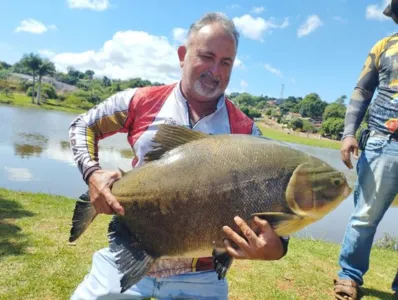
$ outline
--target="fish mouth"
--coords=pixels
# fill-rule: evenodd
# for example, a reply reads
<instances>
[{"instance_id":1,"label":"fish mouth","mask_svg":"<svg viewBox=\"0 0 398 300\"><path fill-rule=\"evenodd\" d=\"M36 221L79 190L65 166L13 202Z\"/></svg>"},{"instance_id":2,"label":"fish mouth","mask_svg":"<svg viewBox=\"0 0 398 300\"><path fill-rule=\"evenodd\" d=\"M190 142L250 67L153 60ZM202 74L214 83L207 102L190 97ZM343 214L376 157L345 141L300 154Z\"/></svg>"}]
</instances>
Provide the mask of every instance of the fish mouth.
<instances>
[{"instance_id":1,"label":"fish mouth","mask_svg":"<svg viewBox=\"0 0 398 300\"><path fill-rule=\"evenodd\" d=\"M348 197L351 193L353 189L347 184L346 184L343 194L343 198L344 196L343 200L344 199Z\"/></svg>"}]
</instances>

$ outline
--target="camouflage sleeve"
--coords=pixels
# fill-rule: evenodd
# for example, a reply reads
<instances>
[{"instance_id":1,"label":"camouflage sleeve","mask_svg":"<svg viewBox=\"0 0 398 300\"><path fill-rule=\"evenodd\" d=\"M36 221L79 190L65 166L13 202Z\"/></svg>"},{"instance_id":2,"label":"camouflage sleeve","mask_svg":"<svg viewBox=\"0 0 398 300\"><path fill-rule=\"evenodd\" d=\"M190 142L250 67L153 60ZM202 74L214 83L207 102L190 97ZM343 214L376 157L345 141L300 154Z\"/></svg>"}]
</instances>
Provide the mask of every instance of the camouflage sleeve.
<instances>
[{"instance_id":1,"label":"camouflage sleeve","mask_svg":"<svg viewBox=\"0 0 398 300\"><path fill-rule=\"evenodd\" d=\"M99 140L119 132L127 132L127 121L133 117L129 113L130 102L135 92L135 89L129 89L117 93L107 99L87 112L77 117L71 124L69 128L69 136L71 148L74 156L74 159L86 183L90 174L96 170L101 169L98 157L98 144Z\"/></svg>"},{"instance_id":2,"label":"camouflage sleeve","mask_svg":"<svg viewBox=\"0 0 398 300\"><path fill-rule=\"evenodd\" d=\"M354 136L361 123L377 87L379 83L379 74L378 70L380 57L385 41L384 39L375 44L372 48L367 57L360 75L351 97L349 104L346 111L344 128L343 139L348 136Z\"/></svg>"}]
</instances>

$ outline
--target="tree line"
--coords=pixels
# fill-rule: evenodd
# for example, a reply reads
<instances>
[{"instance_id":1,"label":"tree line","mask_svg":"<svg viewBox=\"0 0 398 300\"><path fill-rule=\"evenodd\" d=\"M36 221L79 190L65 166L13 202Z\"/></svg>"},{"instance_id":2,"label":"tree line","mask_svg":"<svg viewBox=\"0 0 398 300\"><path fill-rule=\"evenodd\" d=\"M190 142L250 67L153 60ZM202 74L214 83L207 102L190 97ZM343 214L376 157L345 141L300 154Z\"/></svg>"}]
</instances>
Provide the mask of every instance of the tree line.
<instances>
[{"instance_id":1,"label":"tree line","mask_svg":"<svg viewBox=\"0 0 398 300\"><path fill-rule=\"evenodd\" d=\"M129 88L164 85L160 83L140 78L132 78L127 80L113 79L104 76L100 77L96 75L94 71L89 69L82 71L69 66L66 72L57 71L53 62L34 53L23 54L21 59L13 65L0 61L0 88L6 95L11 92L18 92L25 93L32 98L32 103L40 103L49 99L56 99L69 106L85 109L89 109L107 98L116 92ZM256 96L249 93L240 93L234 92L226 96L252 119L264 117L272 118L287 128L297 131L317 133L332 139L339 139L344 128L344 119L346 111L346 103L347 97L343 95L331 103L322 100L317 93L310 93L303 98L290 96L285 99L280 99L264 95ZM74 87L73 91L68 92L57 90L51 82L42 83L45 76L52 78L57 81ZM13 73L23 74L32 76L32 81L22 79L10 81ZM366 117L362 127L366 125Z\"/></svg>"}]
</instances>

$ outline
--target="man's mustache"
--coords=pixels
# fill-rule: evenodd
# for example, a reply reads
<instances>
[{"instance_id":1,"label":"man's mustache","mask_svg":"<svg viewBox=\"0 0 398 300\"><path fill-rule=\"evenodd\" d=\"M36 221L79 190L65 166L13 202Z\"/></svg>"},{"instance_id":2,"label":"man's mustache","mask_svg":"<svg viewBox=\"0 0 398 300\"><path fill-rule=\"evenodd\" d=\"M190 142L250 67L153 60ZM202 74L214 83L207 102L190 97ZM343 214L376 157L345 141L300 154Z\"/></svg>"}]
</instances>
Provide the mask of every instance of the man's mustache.
<instances>
[{"instance_id":1,"label":"man's mustache","mask_svg":"<svg viewBox=\"0 0 398 300\"><path fill-rule=\"evenodd\" d=\"M211 81L215 83L216 84L218 84L220 82L220 78L212 76L209 72L205 72L207 73L204 73L200 75L200 79L206 79Z\"/></svg>"}]
</instances>

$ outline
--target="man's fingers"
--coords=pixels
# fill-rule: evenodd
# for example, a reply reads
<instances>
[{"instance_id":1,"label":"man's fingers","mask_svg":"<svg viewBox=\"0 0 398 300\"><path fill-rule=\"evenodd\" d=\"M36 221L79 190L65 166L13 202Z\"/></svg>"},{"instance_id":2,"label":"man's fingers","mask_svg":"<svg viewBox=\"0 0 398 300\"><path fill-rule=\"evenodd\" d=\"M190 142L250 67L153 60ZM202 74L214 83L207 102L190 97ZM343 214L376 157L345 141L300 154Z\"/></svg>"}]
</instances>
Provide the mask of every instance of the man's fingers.
<instances>
[{"instance_id":1,"label":"man's fingers","mask_svg":"<svg viewBox=\"0 0 398 300\"><path fill-rule=\"evenodd\" d=\"M248 249L249 247L249 246L246 240L243 238L237 233L229 227L228 226L224 226L223 229L224 233L226 234L227 238L231 240L238 245L238 247L244 250Z\"/></svg>"},{"instance_id":2,"label":"man's fingers","mask_svg":"<svg viewBox=\"0 0 398 300\"><path fill-rule=\"evenodd\" d=\"M341 152L341 156L342 160L346 166L350 169L352 169L352 165L350 157L350 151L346 150L342 150Z\"/></svg>"},{"instance_id":3,"label":"man's fingers","mask_svg":"<svg viewBox=\"0 0 398 300\"><path fill-rule=\"evenodd\" d=\"M114 181L121 179L122 175L121 172L117 171L115 171L111 176L111 177L113 180Z\"/></svg>"},{"instance_id":4,"label":"man's fingers","mask_svg":"<svg viewBox=\"0 0 398 300\"><path fill-rule=\"evenodd\" d=\"M255 245L257 240L257 236L253 230L254 229L250 228L244 220L237 216L234 219L235 222L239 227L241 231L247 239L248 240L250 244Z\"/></svg>"},{"instance_id":5,"label":"man's fingers","mask_svg":"<svg viewBox=\"0 0 398 300\"><path fill-rule=\"evenodd\" d=\"M100 214L111 214L112 212L112 211L108 204L104 201L97 200L93 202L93 206L94 206L97 213Z\"/></svg>"},{"instance_id":6,"label":"man's fingers","mask_svg":"<svg viewBox=\"0 0 398 300\"><path fill-rule=\"evenodd\" d=\"M260 231L264 233L264 232L268 232L272 227L271 226L266 220L262 219L258 218L260 217L255 216L254 219L255 224L259 227Z\"/></svg>"},{"instance_id":7,"label":"man's fingers","mask_svg":"<svg viewBox=\"0 0 398 300\"><path fill-rule=\"evenodd\" d=\"M232 247L231 243L226 239L225 238L224 243L226 250L230 256L237 259L241 259L246 258L246 256L245 252L240 249L236 249Z\"/></svg>"},{"instance_id":8,"label":"man's fingers","mask_svg":"<svg viewBox=\"0 0 398 300\"><path fill-rule=\"evenodd\" d=\"M124 213L125 213L123 208L112 194L109 189L106 189L103 193L106 198L106 202L110 207L113 211L120 215L124 215Z\"/></svg>"},{"instance_id":9,"label":"man's fingers","mask_svg":"<svg viewBox=\"0 0 398 300\"><path fill-rule=\"evenodd\" d=\"M358 154L358 147L355 147L353 153L354 158L357 159L358 159L359 155Z\"/></svg>"}]
</instances>

